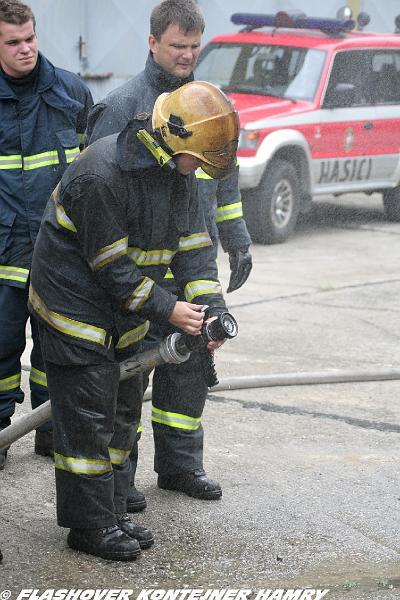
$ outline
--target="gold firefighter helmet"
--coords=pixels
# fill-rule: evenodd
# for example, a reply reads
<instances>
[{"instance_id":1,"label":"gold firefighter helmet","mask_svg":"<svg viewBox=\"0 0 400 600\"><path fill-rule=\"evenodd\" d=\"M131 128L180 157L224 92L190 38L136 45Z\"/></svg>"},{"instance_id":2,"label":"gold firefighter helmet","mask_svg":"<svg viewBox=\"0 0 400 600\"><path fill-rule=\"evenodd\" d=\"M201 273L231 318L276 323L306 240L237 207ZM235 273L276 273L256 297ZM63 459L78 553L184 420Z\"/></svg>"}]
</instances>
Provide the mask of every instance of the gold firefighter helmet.
<instances>
[{"instance_id":1,"label":"gold firefighter helmet","mask_svg":"<svg viewBox=\"0 0 400 600\"><path fill-rule=\"evenodd\" d=\"M152 126L158 142L174 155L182 153L190 154L198 158L205 173L216 179L227 176L234 168L236 164L236 155L239 133L239 121L238 116L231 103L222 91L212 84L202 81L194 81L184 85L172 92L161 94L156 100L152 115Z\"/></svg>"}]
</instances>

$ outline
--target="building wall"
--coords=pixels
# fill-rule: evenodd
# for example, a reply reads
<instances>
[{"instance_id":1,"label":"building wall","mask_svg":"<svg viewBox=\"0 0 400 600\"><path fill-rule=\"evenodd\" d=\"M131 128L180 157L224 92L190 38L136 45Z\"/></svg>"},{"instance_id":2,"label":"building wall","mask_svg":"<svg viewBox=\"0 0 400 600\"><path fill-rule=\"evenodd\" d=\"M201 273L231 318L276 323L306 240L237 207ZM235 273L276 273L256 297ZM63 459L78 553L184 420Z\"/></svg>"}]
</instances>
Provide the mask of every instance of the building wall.
<instances>
[{"instance_id":1,"label":"building wall","mask_svg":"<svg viewBox=\"0 0 400 600\"><path fill-rule=\"evenodd\" d=\"M36 16L40 50L55 64L84 75L96 101L100 99L110 91L137 73L142 69L147 56L147 42L149 30L149 17L152 9L159 0L29 0L25 0L32 8ZM236 12L244 12L248 4L241 0L198 0L206 21L206 28L203 38L204 43L217 34L236 31L237 27L230 22L230 15ZM263 12L274 13L280 10L294 10L299 8L311 16L334 17L338 9L346 4L346 0L329 0L325 2L318 0L251 0L251 12ZM348 5L370 13L372 22L365 30L394 31L394 18L400 11L400 0L384 0L385 10L381 10L382 0L347 0Z\"/></svg>"}]
</instances>

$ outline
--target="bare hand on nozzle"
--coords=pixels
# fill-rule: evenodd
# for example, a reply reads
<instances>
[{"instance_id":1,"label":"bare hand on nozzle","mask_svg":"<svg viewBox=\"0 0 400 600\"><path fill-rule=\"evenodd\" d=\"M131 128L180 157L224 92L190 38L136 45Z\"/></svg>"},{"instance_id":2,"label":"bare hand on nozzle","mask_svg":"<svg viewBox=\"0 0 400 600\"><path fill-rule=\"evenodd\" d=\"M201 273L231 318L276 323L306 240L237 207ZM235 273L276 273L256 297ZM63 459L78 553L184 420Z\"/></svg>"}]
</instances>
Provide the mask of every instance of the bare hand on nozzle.
<instances>
[{"instance_id":1,"label":"bare hand on nozzle","mask_svg":"<svg viewBox=\"0 0 400 600\"><path fill-rule=\"evenodd\" d=\"M177 301L173 310L169 318L169 322L173 325L184 331L184 332L194 336L200 335L204 319L204 313L201 305L189 303L182 301Z\"/></svg>"}]
</instances>

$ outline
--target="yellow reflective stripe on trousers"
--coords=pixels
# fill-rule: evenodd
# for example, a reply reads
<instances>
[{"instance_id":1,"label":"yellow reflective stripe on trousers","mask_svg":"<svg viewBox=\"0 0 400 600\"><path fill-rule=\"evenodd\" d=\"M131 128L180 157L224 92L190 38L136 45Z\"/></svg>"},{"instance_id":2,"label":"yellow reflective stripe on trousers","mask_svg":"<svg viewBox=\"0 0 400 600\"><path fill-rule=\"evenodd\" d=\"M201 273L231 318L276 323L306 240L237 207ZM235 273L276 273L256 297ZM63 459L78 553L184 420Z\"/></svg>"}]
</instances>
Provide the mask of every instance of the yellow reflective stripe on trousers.
<instances>
[{"instance_id":1,"label":"yellow reflective stripe on trousers","mask_svg":"<svg viewBox=\"0 0 400 600\"><path fill-rule=\"evenodd\" d=\"M29 377L30 381L35 381L33 382L40 384L38 385L43 385L43 387L47 387L47 380L46 373L43 371L39 371L39 369L35 369L35 367L31 367L31 373Z\"/></svg>"},{"instance_id":2,"label":"yellow reflective stripe on trousers","mask_svg":"<svg viewBox=\"0 0 400 600\"><path fill-rule=\"evenodd\" d=\"M30 374L30 381L34 382L45 387L47 387L47 378L46 373L37 369L33 367L31 367Z\"/></svg>"},{"instance_id":3,"label":"yellow reflective stripe on trousers","mask_svg":"<svg viewBox=\"0 0 400 600\"><path fill-rule=\"evenodd\" d=\"M143 429L142 422L141 420L137 429L137 433L142 433Z\"/></svg>"},{"instance_id":4,"label":"yellow reflective stripe on trousers","mask_svg":"<svg viewBox=\"0 0 400 600\"><path fill-rule=\"evenodd\" d=\"M131 449L125 450L121 450L108 447L110 458L111 464L120 465L124 464L129 458L130 453Z\"/></svg>"},{"instance_id":5,"label":"yellow reflective stripe on trousers","mask_svg":"<svg viewBox=\"0 0 400 600\"><path fill-rule=\"evenodd\" d=\"M105 347L105 344L107 333L104 329L74 320L59 314L47 308L45 304L31 285L29 291L29 299L36 312L49 324L55 329L69 336L90 341L98 344Z\"/></svg>"},{"instance_id":6,"label":"yellow reflective stripe on trousers","mask_svg":"<svg viewBox=\"0 0 400 600\"><path fill-rule=\"evenodd\" d=\"M154 285L154 281L147 277L143 277L143 279L139 286L135 290L131 295L126 304L128 310L134 311L139 309L144 303L148 298Z\"/></svg>"},{"instance_id":7,"label":"yellow reflective stripe on trousers","mask_svg":"<svg viewBox=\"0 0 400 600\"><path fill-rule=\"evenodd\" d=\"M201 418L195 418L182 414L164 411L153 406L152 409L152 421L158 423L174 428L189 430L196 430L200 427L201 423Z\"/></svg>"},{"instance_id":8,"label":"yellow reflective stripe on trousers","mask_svg":"<svg viewBox=\"0 0 400 600\"><path fill-rule=\"evenodd\" d=\"M144 338L147 333L149 329L149 325L150 325L149 321L145 321L144 323L137 327L125 333L120 337L118 342L116 345L116 349L122 349L126 348L132 344L137 343Z\"/></svg>"},{"instance_id":9,"label":"yellow reflective stripe on trousers","mask_svg":"<svg viewBox=\"0 0 400 600\"><path fill-rule=\"evenodd\" d=\"M243 217L243 212L242 203L243 202L239 201L234 203L222 206L217 208L216 215L216 222L219 223L233 219L239 218Z\"/></svg>"},{"instance_id":10,"label":"yellow reflective stripe on trousers","mask_svg":"<svg viewBox=\"0 0 400 600\"><path fill-rule=\"evenodd\" d=\"M222 294L222 290L219 282L214 281L210 280L196 280L198 281L189 282L185 287L184 292L187 302L191 302L195 298L202 295L209 294Z\"/></svg>"},{"instance_id":11,"label":"yellow reflective stripe on trousers","mask_svg":"<svg viewBox=\"0 0 400 600\"><path fill-rule=\"evenodd\" d=\"M13 169L22 169L22 156L20 155L0 155L0 170Z\"/></svg>"},{"instance_id":12,"label":"yellow reflective stripe on trousers","mask_svg":"<svg viewBox=\"0 0 400 600\"><path fill-rule=\"evenodd\" d=\"M66 161L69 165L80 153L79 147L73 147L75 148L67 149L65 151Z\"/></svg>"},{"instance_id":13,"label":"yellow reflective stripe on trousers","mask_svg":"<svg viewBox=\"0 0 400 600\"><path fill-rule=\"evenodd\" d=\"M169 265L177 252L166 249L162 249L148 250L146 251L136 247L128 247L128 254L135 264L139 266L150 266L163 264L164 265Z\"/></svg>"},{"instance_id":14,"label":"yellow reflective stripe on trousers","mask_svg":"<svg viewBox=\"0 0 400 600\"><path fill-rule=\"evenodd\" d=\"M181 236L179 243L179 251L185 251L192 250L203 247L210 246L212 245L212 242L208 233L209 232L202 232L194 234L188 236Z\"/></svg>"},{"instance_id":15,"label":"yellow reflective stripe on trousers","mask_svg":"<svg viewBox=\"0 0 400 600\"><path fill-rule=\"evenodd\" d=\"M97 459L90 459L70 457L64 456L54 452L54 463L56 469L67 471L76 475L101 475L112 471L112 469L110 461Z\"/></svg>"},{"instance_id":16,"label":"yellow reflective stripe on trousers","mask_svg":"<svg viewBox=\"0 0 400 600\"><path fill-rule=\"evenodd\" d=\"M12 281L17 281L23 283L27 283L29 273L29 269L0 265L0 280L2 279Z\"/></svg>"},{"instance_id":17,"label":"yellow reflective stripe on trousers","mask_svg":"<svg viewBox=\"0 0 400 600\"><path fill-rule=\"evenodd\" d=\"M77 232L76 228L73 223L66 214L63 206L59 203L58 199L58 195L59 183L53 192L52 191L51 197L54 203L55 213L56 219L59 225L75 233Z\"/></svg>"},{"instance_id":18,"label":"yellow reflective stripe on trousers","mask_svg":"<svg viewBox=\"0 0 400 600\"><path fill-rule=\"evenodd\" d=\"M16 374L3 379L0 379L0 392L2 392L17 389L20 387L21 379L21 374L20 372Z\"/></svg>"},{"instance_id":19,"label":"yellow reflective stripe on trousers","mask_svg":"<svg viewBox=\"0 0 400 600\"><path fill-rule=\"evenodd\" d=\"M30 170L47 166L59 164L58 154L57 150L53 150L29 156L23 156L23 170Z\"/></svg>"},{"instance_id":20,"label":"yellow reflective stripe on trousers","mask_svg":"<svg viewBox=\"0 0 400 600\"><path fill-rule=\"evenodd\" d=\"M97 271L106 265L127 253L128 243L128 236L114 242L99 250L93 260L88 263L93 271Z\"/></svg>"}]
</instances>

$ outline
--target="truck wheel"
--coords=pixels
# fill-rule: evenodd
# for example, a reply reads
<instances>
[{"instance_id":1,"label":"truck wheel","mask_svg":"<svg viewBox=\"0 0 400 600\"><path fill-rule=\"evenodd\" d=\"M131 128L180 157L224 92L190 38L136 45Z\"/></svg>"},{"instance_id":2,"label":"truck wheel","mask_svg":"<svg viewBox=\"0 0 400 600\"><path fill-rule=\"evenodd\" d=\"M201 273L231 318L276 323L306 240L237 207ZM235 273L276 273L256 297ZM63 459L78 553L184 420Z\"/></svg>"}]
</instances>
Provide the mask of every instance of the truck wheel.
<instances>
[{"instance_id":1,"label":"truck wheel","mask_svg":"<svg viewBox=\"0 0 400 600\"><path fill-rule=\"evenodd\" d=\"M277 159L273 161L265 172L258 188L243 195L245 217L252 240L262 244L275 244L284 242L293 231L296 224L299 211L299 185L298 178L295 168L286 160Z\"/></svg>"},{"instance_id":2,"label":"truck wheel","mask_svg":"<svg viewBox=\"0 0 400 600\"><path fill-rule=\"evenodd\" d=\"M389 221L398 222L400 221L400 187L393 188L395 189L388 190L383 193L383 201L385 216Z\"/></svg>"}]
</instances>

